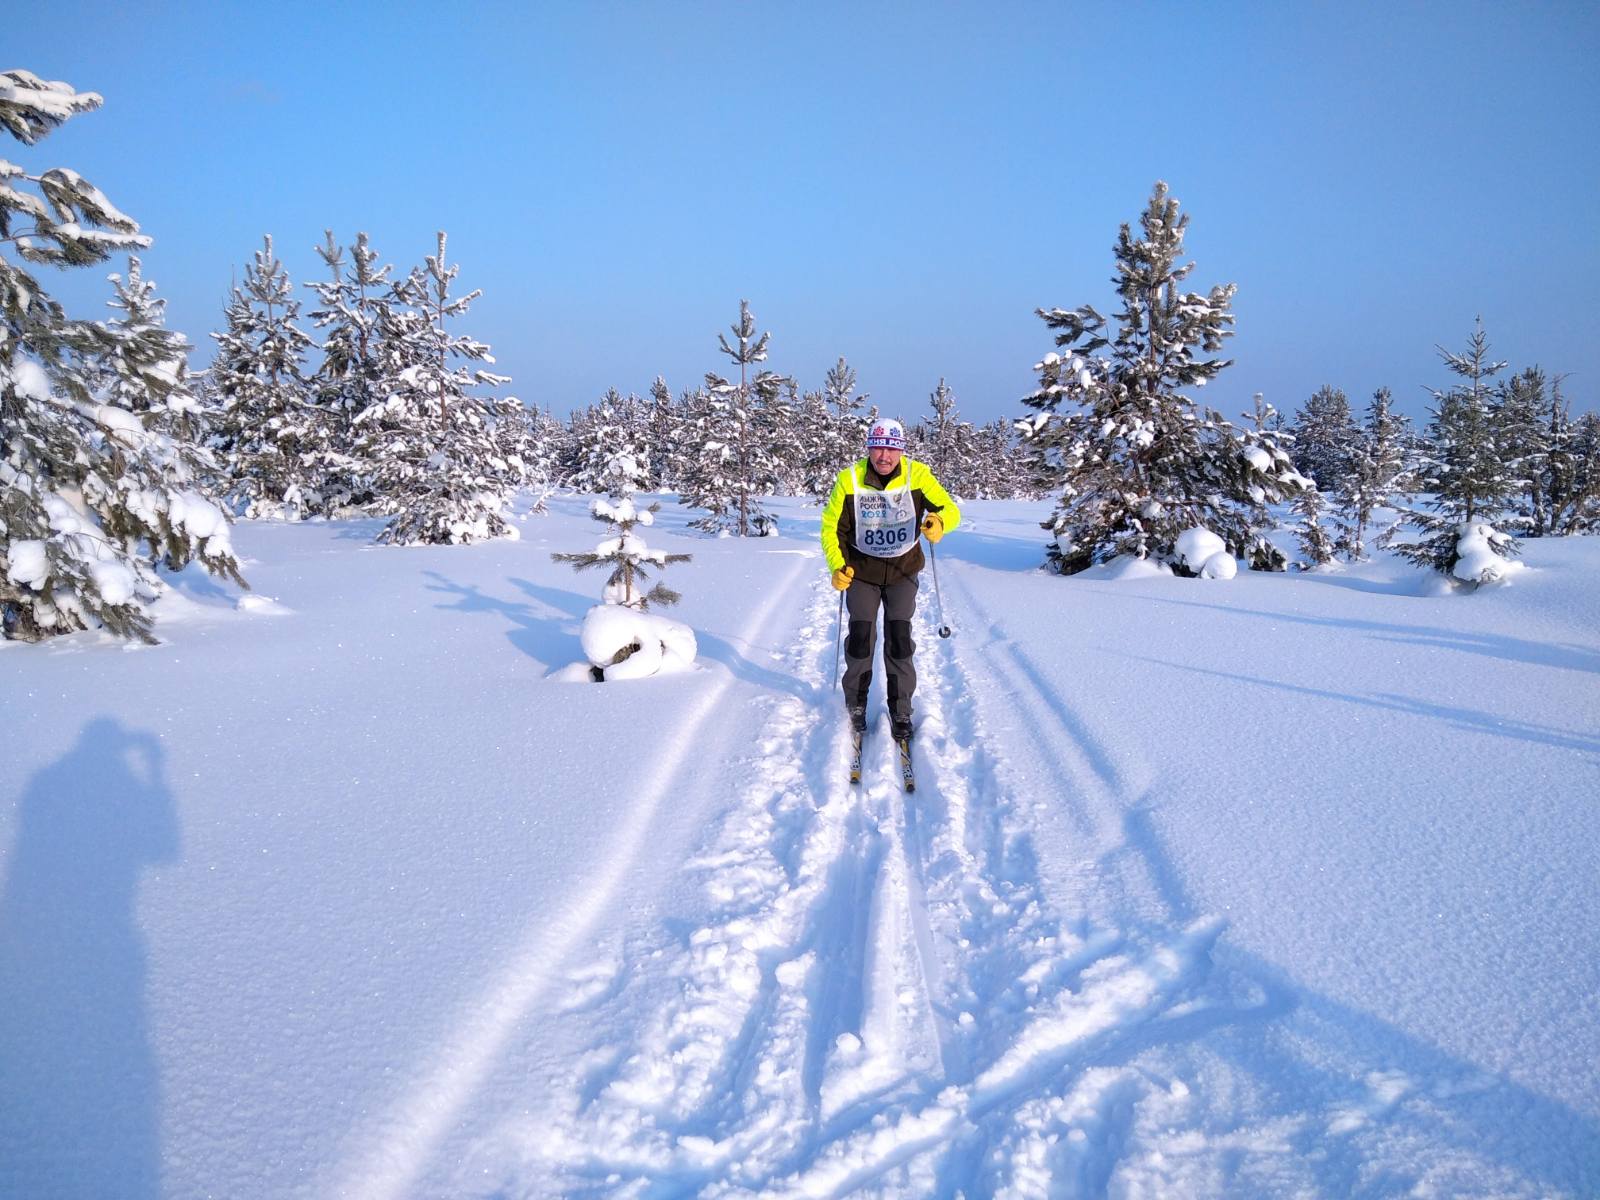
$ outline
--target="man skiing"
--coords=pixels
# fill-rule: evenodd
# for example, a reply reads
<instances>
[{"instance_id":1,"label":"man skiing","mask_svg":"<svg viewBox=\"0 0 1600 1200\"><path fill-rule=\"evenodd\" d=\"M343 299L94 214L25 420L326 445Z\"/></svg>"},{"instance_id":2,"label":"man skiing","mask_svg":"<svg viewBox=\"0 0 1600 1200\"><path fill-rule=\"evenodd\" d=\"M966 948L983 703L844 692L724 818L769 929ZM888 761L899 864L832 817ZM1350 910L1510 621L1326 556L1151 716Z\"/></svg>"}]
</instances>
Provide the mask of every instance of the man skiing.
<instances>
[{"instance_id":1,"label":"man skiing","mask_svg":"<svg viewBox=\"0 0 1600 1200\"><path fill-rule=\"evenodd\" d=\"M918 532L935 544L961 521L959 510L947 492L926 466L905 456L908 441L901 423L892 419L875 420L866 439L866 456L838 473L821 518L821 543L834 588L846 592L849 621L842 684L846 707L857 734L864 730L878 611L881 604L885 618L884 663L888 705L894 739L904 744L912 733L912 698L916 685L911 628L920 571L926 563Z\"/></svg>"}]
</instances>

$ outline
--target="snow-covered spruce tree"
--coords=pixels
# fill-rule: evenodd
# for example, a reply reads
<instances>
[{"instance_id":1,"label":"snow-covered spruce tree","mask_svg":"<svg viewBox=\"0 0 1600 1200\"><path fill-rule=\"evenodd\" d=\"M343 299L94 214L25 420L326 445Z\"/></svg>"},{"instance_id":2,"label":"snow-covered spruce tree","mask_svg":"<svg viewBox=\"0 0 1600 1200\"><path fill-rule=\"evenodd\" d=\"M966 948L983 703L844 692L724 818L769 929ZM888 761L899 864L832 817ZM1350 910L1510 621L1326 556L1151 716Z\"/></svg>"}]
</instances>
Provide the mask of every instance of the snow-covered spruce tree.
<instances>
[{"instance_id":1,"label":"snow-covered spruce tree","mask_svg":"<svg viewBox=\"0 0 1600 1200\"><path fill-rule=\"evenodd\" d=\"M627 400L614 388L609 388L598 404L573 415L571 457L566 476L567 485L576 491L586 493L606 492L612 487L617 458L623 457L634 464L633 486L636 490L648 487L647 447L635 422L629 420Z\"/></svg>"},{"instance_id":2,"label":"snow-covered spruce tree","mask_svg":"<svg viewBox=\"0 0 1600 1200\"><path fill-rule=\"evenodd\" d=\"M1429 536L1420 542L1396 545L1394 550L1410 561L1471 585L1492 581L1506 574L1518 549L1517 541L1491 524L1506 508L1515 481L1504 468L1490 408L1489 380L1507 364L1489 359L1488 343L1480 318L1464 354L1437 348L1448 369L1464 381L1444 390L1434 390L1433 420L1430 424L1430 456L1421 490L1431 493L1430 512L1411 511L1407 522Z\"/></svg>"},{"instance_id":3,"label":"snow-covered spruce tree","mask_svg":"<svg viewBox=\"0 0 1600 1200\"><path fill-rule=\"evenodd\" d=\"M649 448L648 476L651 481L651 490L676 490L679 464L675 453L678 413L670 390L663 376L658 375L651 384L647 412L647 443Z\"/></svg>"},{"instance_id":4,"label":"snow-covered spruce tree","mask_svg":"<svg viewBox=\"0 0 1600 1200\"><path fill-rule=\"evenodd\" d=\"M1252 412L1244 415L1249 423L1240 434L1245 447L1243 453L1266 471L1282 472L1303 490L1313 490L1315 485L1307 478L1287 471L1294 458L1291 450L1295 436L1285 430L1279 412L1257 392L1253 398ZM1272 542L1266 532L1276 523L1269 507L1269 492L1259 487L1249 487L1248 492L1250 508L1250 523L1255 532L1249 545L1247 555L1252 570L1274 572L1287 571L1288 556Z\"/></svg>"},{"instance_id":5,"label":"snow-covered spruce tree","mask_svg":"<svg viewBox=\"0 0 1600 1200\"><path fill-rule=\"evenodd\" d=\"M601 474L607 493L595 499L590 510L594 518L608 526L607 535L590 553L553 553L553 561L566 563L581 571L596 568L610 568L601 603L585 615L580 638L587 660L586 675L597 681L639 678L670 670L681 670L693 663L697 650L695 634L686 626L646 610L652 605L664 606L676 603L681 597L659 581L649 587L649 573L673 563L689 561L690 556L650 550L635 527L651 524L660 504L640 508L633 497L645 478L644 465L631 453L616 453Z\"/></svg>"},{"instance_id":6,"label":"snow-covered spruce tree","mask_svg":"<svg viewBox=\"0 0 1600 1200\"><path fill-rule=\"evenodd\" d=\"M1235 555L1249 554L1261 535L1251 519L1258 491L1264 502L1276 502L1301 489L1292 463L1252 445L1217 412L1199 407L1182 389L1205 385L1231 362L1214 356L1231 333L1233 284L1220 285L1203 295L1178 289L1194 265L1180 263L1187 218L1159 181L1140 220L1142 238L1123 225L1117 241L1115 286L1121 301L1114 338L1105 335L1105 319L1092 308L1038 310L1066 354L1052 352L1036 365L1041 386L1024 401L1038 412L1017 422L1028 444L1030 473L1037 485L1061 493L1056 509L1043 525L1054 535L1046 550L1051 567L1068 574L1124 554L1167 562L1184 571L1175 550L1181 533L1199 527L1210 531Z\"/></svg>"},{"instance_id":7,"label":"snow-covered spruce tree","mask_svg":"<svg viewBox=\"0 0 1600 1200\"><path fill-rule=\"evenodd\" d=\"M554 487L557 469L556 456L559 450L559 438L551 438L549 431L552 424L560 427L537 408L525 405L515 397L489 399L492 421L492 434L500 458L508 464L511 480L531 494L530 512L546 514L548 497Z\"/></svg>"},{"instance_id":8,"label":"snow-covered spruce tree","mask_svg":"<svg viewBox=\"0 0 1600 1200\"><path fill-rule=\"evenodd\" d=\"M552 560L572 565L576 570L611 568L602 596L603 603L644 610L653 605L668 606L679 602L680 595L659 582L647 588L649 572L673 563L690 561L691 555L652 551L634 528L639 525L650 526L660 508L659 502L640 508L633 497L647 480L644 467L635 454L621 450L612 456L597 477L604 485L605 495L596 498L590 507L593 518L607 526L607 536L589 553L552 553Z\"/></svg>"},{"instance_id":9,"label":"snow-covered spruce tree","mask_svg":"<svg viewBox=\"0 0 1600 1200\"><path fill-rule=\"evenodd\" d=\"M1563 535L1593 532L1600 528L1600 413L1590 411L1575 424L1563 466L1561 506L1553 509L1555 534Z\"/></svg>"},{"instance_id":10,"label":"snow-covered spruce tree","mask_svg":"<svg viewBox=\"0 0 1600 1200\"><path fill-rule=\"evenodd\" d=\"M1325 384L1309 398L1296 416L1293 426L1293 454L1296 467L1301 473L1310 477L1325 494L1331 494L1340 488L1349 469L1349 459L1356 432L1348 400L1343 391Z\"/></svg>"},{"instance_id":11,"label":"snow-covered spruce tree","mask_svg":"<svg viewBox=\"0 0 1600 1200\"><path fill-rule=\"evenodd\" d=\"M1018 469L1021 460L1014 423L1005 419L999 419L987 425L972 428L970 448L966 456L964 477L958 476L954 486L957 494L979 499L1036 498L1030 489L1026 473Z\"/></svg>"},{"instance_id":12,"label":"snow-covered spruce tree","mask_svg":"<svg viewBox=\"0 0 1600 1200\"><path fill-rule=\"evenodd\" d=\"M212 444L228 481L227 494L230 505L247 517L300 519L322 508L316 450L326 441L324 413L310 402L303 358L314 343L298 326L300 304L268 234L247 269L242 283L231 290L223 331L211 334L219 347L209 374L221 409L210 416Z\"/></svg>"},{"instance_id":13,"label":"snow-covered spruce tree","mask_svg":"<svg viewBox=\"0 0 1600 1200\"><path fill-rule=\"evenodd\" d=\"M164 328L135 261L112 303L125 315L105 323L71 319L24 264L60 267L101 264L116 252L148 247L150 240L94 186L69 168L50 168L37 175L0 159L0 241L17 260L0 253L0 637L29 641L99 626L118 636L154 641L145 604L162 589L151 563L160 559L176 569L194 558L242 585L223 513L200 492L192 475L197 451L182 441L177 419L184 410L182 338ZM0 72L0 126L30 147L72 117L99 108L102 97L22 70Z\"/></svg>"},{"instance_id":14,"label":"snow-covered spruce tree","mask_svg":"<svg viewBox=\"0 0 1600 1200\"><path fill-rule=\"evenodd\" d=\"M383 386L385 359L381 333L393 324L390 268L371 247L366 232L359 232L347 266L344 252L327 229L324 243L315 248L330 272L329 281L308 283L319 304L309 315L322 336L322 360L309 385L320 415L319 437L308 455L316 460L320 476L320 511L328 516L353 508L364 508L372 502L371 467L361 455L355 417L378 401Z\"/></svg>"},{"instance_id":15,"label":"snow-covered spruce tree","mask_svg":"<svg viewBox=\"0 0 1600 1200\"><path fill-rule=\"evenodd\" d=\"M1320 490L1314 485L1298 492L1290 504L1298 519L1293 527L1303 558L1303 569L1311 569L1326 566L1334 561L1336 556L1336 543L1323 522L1326 505Z\"/></svg>"},{"instance_id":16,"label":"snow-covered spruce tree","mask_svg":"<svg viewBox=\"0 0 1600 1200\"><path fill-rule=\"evenodd\" d=\"M837 459L832 416L823 391L811 388L801 395L795 407L794 420L794 457L788 465L787 483L791 492L819 504L824 499L823 480L830 468L835 476L843 463Z\"/></svg>"},{"instance_id":17,"label":"snow-covered spruce tree","mask_svg":"<svg viewBox=\"0 0 1600 1200\"><path fill-rule=\"evenodd\" d=\"M1356 562L1366 558L1366 536L1376 509L1393 506L1403 491L1403 482L1406 472L1405 419L1392 412L1390 389L1380 387L1375 392L1351 449L1348 471L1338 496L1341 517L1338 548ZM1399 526L1391 525L1378 536L1376 545L1383 548Z\"/></svg>"},{"instance_id":18,"label":"snow-covered spruce tree","mask_svg":"<svg viewBox=\"0 0 1600 1200\"><path fill-rule=\"evenodd\" d=\"M1515 502L1522 527L1528 536L1539 537L1577 531L1576 516L1595 500L1591 473L1584 471L1577 429L1561 391L1561 377L1548 382L1540 367L1526 369L1501 387L1490 407L1504 467L1515 477Z\"/></svg>"},{"instance_id":19,"label":"snow-covered spruce tree","mask_svg":"<svg viewBox=\"0 0 1600 1200\"><path fill-rule=\"evenodd\" d=\"M921 458L947 486L959 469L959 428L961 424L955 410L954 393L942 376L928 399L934 416L927 423L922 437Z\"/></svg>"},{"instance_id":20,"label":"snow-covered spruce tree","mask_svg":"<svg viewBox=\"0 0 1600 1200\"><path fill-rule=\"evenodd\" d=\"M383 330L384 373L379 397L356 417L361 455L371 462L375 510L392 516L376 539L386 544L459 544L517 535L506 514L516 488L513 470L495 442L491 403L467 390L476 386L500 386L510 379L465 364L494 361L487 345L447 332L445 323L464 314L481 291L452 298L450 291L460 266L446 266L446 234L438 233L438 252L394 286L394 302Z\"/></svg>"},{"instance_id":21,"label":"snow-covered spruce tree","mask_svg":"<svg viewBox=\"0 0 1600 1200\"><path fill-rule=\"evenodd\" d=\"M737 346L718 333L720 348L740 367L737 384L715 373L707 373L703 403L693 415L697 455L688 462L680 502L707 513L691 525L709 532L728 532L742 537L767 533L772 524L759 499L771 494L776 473L772 434L780 404L782 377L766 369L751 375L751 368L766 360L770 332L756 336L756 324L746 301L741 299L739 323L732 327Z\"/></svg>"},{"instance_id":22,"label":"snow-covered spruce tree","mask_svg":"<svg viewBox=\"0 0 1600 1200\"><path fill-rule=\"evenodd\" d=\"M829 420L825 429L827 440L815 484L818 501L826 498L840 469L862 455L866 432L877 415L876 405L868 409L869 392L857 392L857 373L842 355L825 376L823 392Z\"/></svg>"}]
</instances>

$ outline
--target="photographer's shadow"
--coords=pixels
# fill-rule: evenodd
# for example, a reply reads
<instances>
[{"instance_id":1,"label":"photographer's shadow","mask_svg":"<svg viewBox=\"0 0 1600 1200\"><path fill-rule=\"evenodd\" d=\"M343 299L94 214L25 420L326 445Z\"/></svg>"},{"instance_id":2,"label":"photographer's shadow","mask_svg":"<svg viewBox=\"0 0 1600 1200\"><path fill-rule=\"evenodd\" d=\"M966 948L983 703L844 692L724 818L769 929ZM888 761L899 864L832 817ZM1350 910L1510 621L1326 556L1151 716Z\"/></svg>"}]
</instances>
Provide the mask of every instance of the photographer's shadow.
<instances>
[{"instance_id":1,"label":"photographer's shadow","mask_svg":"<svg viewBox=\"0 0 1600 1200\"><path fill-rule=\"evenodd\" d=\"M147 953L135 912L140 875L147 866L176 859L179 839L173 799L165 783L162 748L155 735L129 730L112 718L99 718L86 725L69 754L35 774L19 802L16 839L5 859L0 910L0 1196L70 1195L151 1198L160 1195L160 1090L146 1001Z\"/></svg>"}]
</instances>

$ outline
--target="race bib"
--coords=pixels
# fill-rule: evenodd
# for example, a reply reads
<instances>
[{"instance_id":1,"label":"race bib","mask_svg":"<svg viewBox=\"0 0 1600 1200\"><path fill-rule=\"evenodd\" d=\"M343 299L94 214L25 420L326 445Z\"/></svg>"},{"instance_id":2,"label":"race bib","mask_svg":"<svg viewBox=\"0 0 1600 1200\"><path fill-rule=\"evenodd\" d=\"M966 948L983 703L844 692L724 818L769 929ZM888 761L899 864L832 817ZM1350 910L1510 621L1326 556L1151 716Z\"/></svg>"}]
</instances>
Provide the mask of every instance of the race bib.
<instances>
[{"instance_id":1,"label":"race bib","mask_svg":"<svg viewBox=\"0 0 1600 1200\"><path fill-rule=\"evenodd\" d=\"M880 558L895 558L909 550L916 540L915 506L910 486L894 491L882 492L858 489L853 495L855 510L855 547L864 554Z\"/></svg>"}]
</instances>

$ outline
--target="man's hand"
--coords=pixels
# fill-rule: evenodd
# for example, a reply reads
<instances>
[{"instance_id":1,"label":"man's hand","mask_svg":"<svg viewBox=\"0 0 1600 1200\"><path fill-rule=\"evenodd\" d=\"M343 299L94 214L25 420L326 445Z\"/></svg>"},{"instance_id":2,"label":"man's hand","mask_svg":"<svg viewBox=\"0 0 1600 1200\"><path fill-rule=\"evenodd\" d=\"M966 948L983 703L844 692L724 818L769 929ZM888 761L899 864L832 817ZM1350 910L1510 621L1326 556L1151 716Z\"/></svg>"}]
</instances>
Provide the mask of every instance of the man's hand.
<instances>
[{"instance_id":1,"label":"man's hand","mask_svg":"<svg viewBox=\"0 0 1600 1200\"><path fill-rule=\"evenodd\" d=\"M924 515L921 527L921 531L928 539L930 543L938 543L942 538L944 531L943 521L937 514L930 512Z\"/></svg>"},{"instance_id":2,"label":"man's hand","mask_svg":"<svg viewBox=\"0 0 1600 1200\"><path fill-rule=\"evenodd\" d=\"M831 578L832 586L839 591L845 591L850 587L853 580L854 572L853 566L846 566L833 572Z\"/></svg>"}]
</instances>

